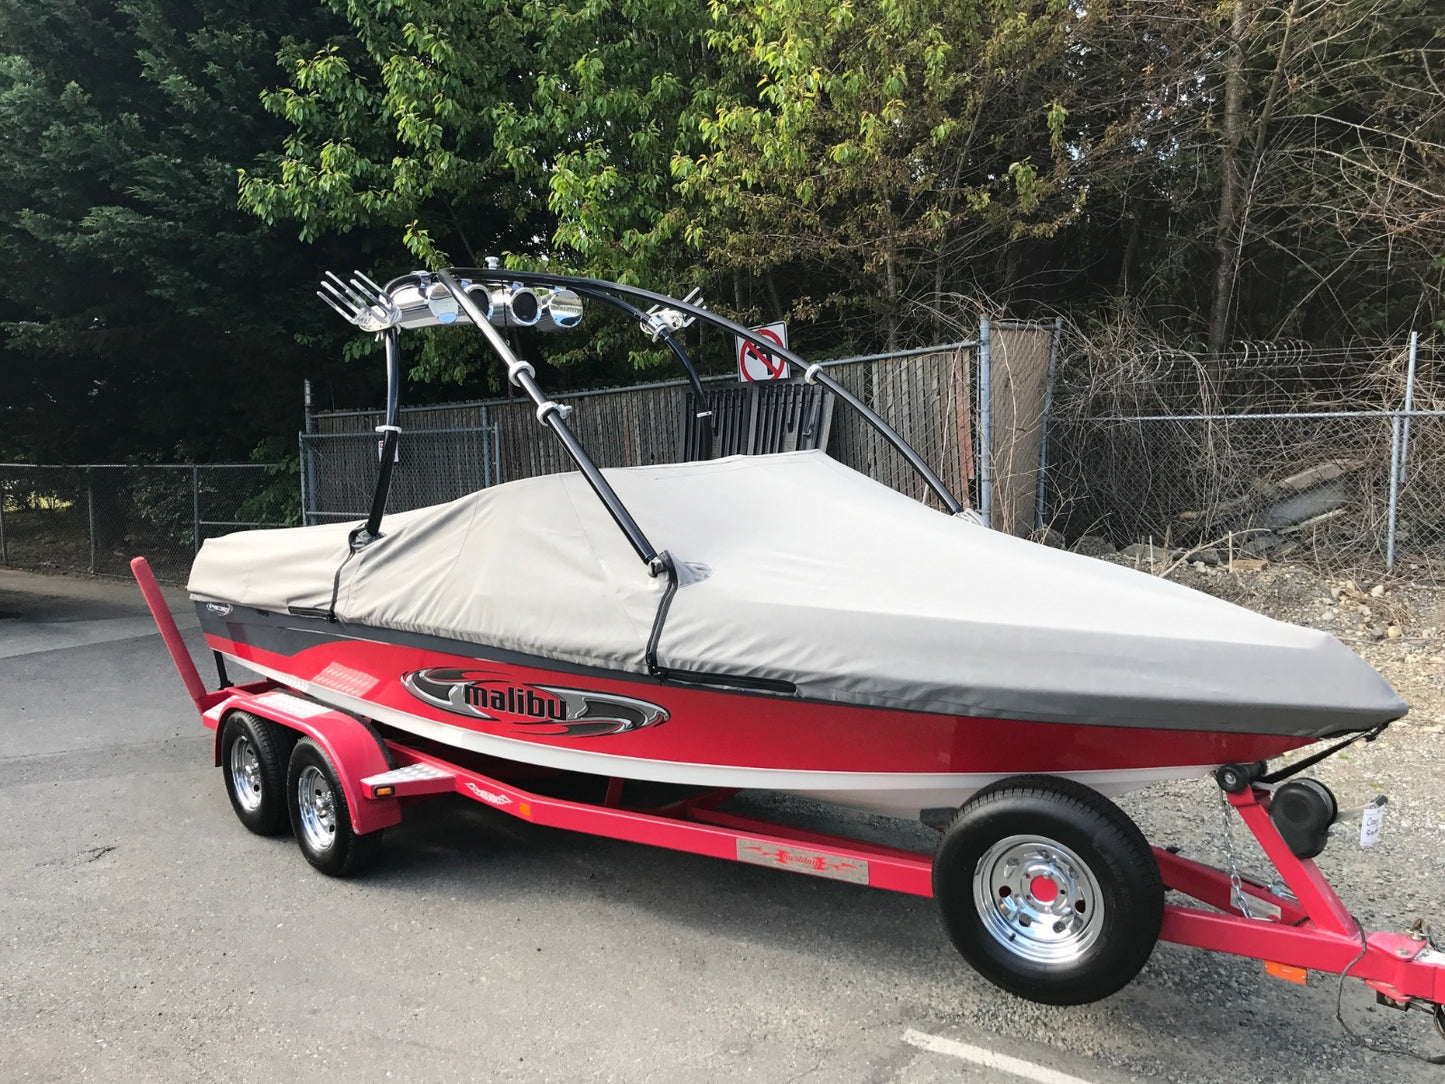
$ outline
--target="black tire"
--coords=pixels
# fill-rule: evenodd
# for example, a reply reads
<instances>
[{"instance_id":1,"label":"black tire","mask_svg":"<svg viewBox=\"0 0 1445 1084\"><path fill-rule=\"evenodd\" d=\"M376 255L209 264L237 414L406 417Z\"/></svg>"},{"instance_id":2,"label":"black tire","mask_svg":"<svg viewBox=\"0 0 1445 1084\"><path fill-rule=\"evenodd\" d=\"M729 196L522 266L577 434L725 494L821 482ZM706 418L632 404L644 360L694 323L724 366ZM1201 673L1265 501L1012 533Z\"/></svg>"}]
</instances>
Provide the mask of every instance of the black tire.
<instances>
[{"instance_id":1,"label":"black tire","mask_svg":"<svg viewBox=\"0 0 1445 1084\"><path fill-rule=\"evenodd\" d=\"M237 711L228 715L223 726L221 741L221 760L227 793L236 816L247 829L258 835L273 836L284 833L290 824L285 795L285 785L288 759L296 735L287 728L245 712Z\"/></svg>"},{"instance_id":2,"label":"black tire","mask_svg":"<svg viewBox=\"0 0 1445 1084\"><path fill-rule=\"evenodd\" d=\"M960 810L940 841L933 866L933 888L945 929L961 955L987 979L1012 994L1041 1003L1063 1005L1088 1003L1112 995L1132 980L1147 961L1158 938L1163 916L1163 886L1153 852L1135 824L1108 799L1075 781L1049 776L1020 776L1000 781L981 791Z\"/></svg>"},{"instance_id":3,"label":"black tire","mask_svg":"<svg viewBox=\"0 0 1445 1084\"><path fill-rule=\"evenodd\" d=\"M297 742L289 761L285 789L290 820L297 842L306 860L319 871L333 877L346 877L358 873L375 859L383 836L380 830L362 835L353 830L349 809L336 770L320 746L309 737Z\"/></svg>"}]
</instances>

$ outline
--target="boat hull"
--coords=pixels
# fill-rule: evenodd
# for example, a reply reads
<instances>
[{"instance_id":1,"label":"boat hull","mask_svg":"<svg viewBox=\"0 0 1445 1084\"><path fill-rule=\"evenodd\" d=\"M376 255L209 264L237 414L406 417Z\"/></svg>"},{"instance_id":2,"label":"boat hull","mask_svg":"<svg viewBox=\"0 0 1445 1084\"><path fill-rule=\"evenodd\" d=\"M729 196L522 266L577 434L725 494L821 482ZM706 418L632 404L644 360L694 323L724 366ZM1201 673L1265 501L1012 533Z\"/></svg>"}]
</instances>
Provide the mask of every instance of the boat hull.
<instances>
[{"instance_id":1,"label":"boat hull","mask_svg":"<svg viewBox=\"0 0 1445 1084\"><path fill-rule=\"evenodd\" d=\"M429 637L201 602L197 607L210 648L313 699L431 741L482 755L554 769L669 783L776 791L908 818L925 809L959 805L978 789L1002 777L1039 772L1069 777L1111 795L1165 780L1203 774L1218 764L1266 759L1309 742L1297 736L1014 721L816 702L754 690L699 687L635 675L568 666Z\"/></svg>"}]
</instances>

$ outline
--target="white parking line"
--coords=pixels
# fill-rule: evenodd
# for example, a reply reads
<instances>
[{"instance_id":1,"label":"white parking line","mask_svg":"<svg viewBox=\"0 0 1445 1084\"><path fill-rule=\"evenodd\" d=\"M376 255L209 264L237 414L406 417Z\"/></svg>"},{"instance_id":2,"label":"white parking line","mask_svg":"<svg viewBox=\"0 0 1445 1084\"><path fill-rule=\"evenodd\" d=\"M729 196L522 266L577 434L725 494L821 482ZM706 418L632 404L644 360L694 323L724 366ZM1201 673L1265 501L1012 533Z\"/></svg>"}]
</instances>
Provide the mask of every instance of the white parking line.
<instances>
[{"instance_id":1,"label":"white parking line","mask_svg":"<svg viewBox=\"0 0 1445 1084\"><path fill-rule=\"evenodd\" d=\"M906 1043L930 1052L950 1056L1042 1084L1090 1084L1083 1079L1020 1059L975 1046L909 1029L902 1036Z\"/></svg>"}]
</instances>

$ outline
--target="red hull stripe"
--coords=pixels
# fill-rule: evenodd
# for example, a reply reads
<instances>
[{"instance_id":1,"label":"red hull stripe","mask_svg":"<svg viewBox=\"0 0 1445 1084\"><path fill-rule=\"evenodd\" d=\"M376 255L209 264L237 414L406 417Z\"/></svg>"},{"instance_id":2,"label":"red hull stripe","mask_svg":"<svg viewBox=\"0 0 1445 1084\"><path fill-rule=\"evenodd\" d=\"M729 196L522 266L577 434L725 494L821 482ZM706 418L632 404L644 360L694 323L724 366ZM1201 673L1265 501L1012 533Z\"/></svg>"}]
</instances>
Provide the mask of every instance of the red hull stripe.
<instances>
[{"instance_id":1,"label":"red hull stripe","mask_svg":"<svg viewBox=\"0 0 1445 1084\"><path fill-rule=\"evenodd\" d=\"M994 720L754 696L668 684L650 684L488 661L421 648L359 640L329 640L286 656L210 633L205 637L213 650L307 682L322 700L326 689L448 726L541 745L657 761L784 770L891 773L1056 773L1247 762L1269 758L1310 742L1299 737ZM423 702L401 685L403 674L436 667L473 668L482 665L516 686L570 686L649 701L666 709L669 719L660 725L614 734L587 736L538 733L547 729L456 714Z\"/></svg>"}]
</instances>

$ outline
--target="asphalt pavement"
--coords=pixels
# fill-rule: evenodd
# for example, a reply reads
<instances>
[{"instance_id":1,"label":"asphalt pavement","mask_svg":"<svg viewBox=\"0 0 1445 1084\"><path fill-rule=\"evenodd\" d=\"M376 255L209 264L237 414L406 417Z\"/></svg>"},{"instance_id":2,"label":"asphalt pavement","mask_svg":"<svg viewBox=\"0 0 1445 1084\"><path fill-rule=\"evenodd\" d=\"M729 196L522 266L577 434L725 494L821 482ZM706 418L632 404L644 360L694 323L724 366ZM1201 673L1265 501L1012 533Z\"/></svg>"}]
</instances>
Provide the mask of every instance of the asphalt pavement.
<instances>
[{"instance_id":1,"label":"asphalt pavement","mask_svg":"<svg viewBox=\"0 0 1445 1084\"><path fill-rule=\"evenodd\" d=\"M1051 1008L1016 1000L987 985L953 953L928 900L536 827L457 798L412 809L373 871L353 881L330 880L307 867L291 840L250 836L233 817L203 730L132 584L0 571L0 1081L276 1081L313 1073L344 1081L960 1081L1116 1084L1126 1081L1438 1081L1442 1069L1360 1048L1334 1022L1335 982L1299 987L1265 978L1256 963L1164 945L1127 990L1091 1007ZM1426 1016L1389 1019L1391 1039L1432 1054L1445 1051ZM1345 986L1346 1017L1365 1030L1381 1021L1361 983ZM195 658L208 660L182 592L169 592Z\"/></svg>"}]
</instances>

